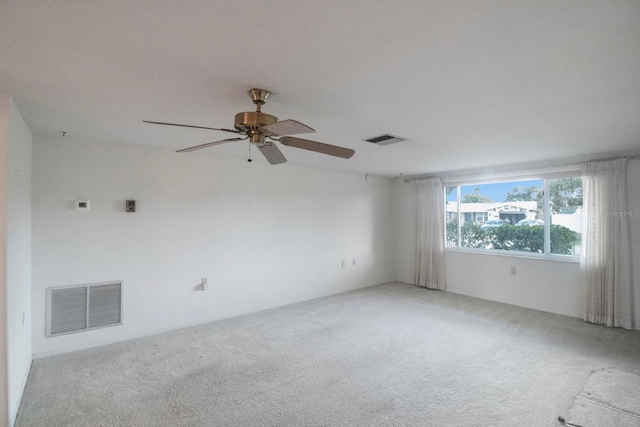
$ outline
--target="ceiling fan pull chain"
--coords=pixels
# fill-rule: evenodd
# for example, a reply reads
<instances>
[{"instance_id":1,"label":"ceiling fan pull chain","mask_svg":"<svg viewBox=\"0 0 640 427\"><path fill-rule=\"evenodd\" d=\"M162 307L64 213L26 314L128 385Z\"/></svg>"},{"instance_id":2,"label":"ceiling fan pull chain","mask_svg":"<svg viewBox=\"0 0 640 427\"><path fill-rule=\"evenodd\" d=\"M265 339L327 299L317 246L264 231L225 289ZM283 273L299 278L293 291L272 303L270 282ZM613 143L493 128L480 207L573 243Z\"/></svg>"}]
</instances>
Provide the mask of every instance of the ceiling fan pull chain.
<instances>
[{"instance_id":1,"label":"ceiling fan pull chain","mask_svg":"<svg viewBox=\"0 0 640 427\"><path fill-rule=\"evenodd\" d=\"M248 150L249 152L248 153L249 157L247 161L250 163L251 161L252 163L251 154L251 145L253 144L249 143L249 150Z\"/></svg>"}]
</instances>

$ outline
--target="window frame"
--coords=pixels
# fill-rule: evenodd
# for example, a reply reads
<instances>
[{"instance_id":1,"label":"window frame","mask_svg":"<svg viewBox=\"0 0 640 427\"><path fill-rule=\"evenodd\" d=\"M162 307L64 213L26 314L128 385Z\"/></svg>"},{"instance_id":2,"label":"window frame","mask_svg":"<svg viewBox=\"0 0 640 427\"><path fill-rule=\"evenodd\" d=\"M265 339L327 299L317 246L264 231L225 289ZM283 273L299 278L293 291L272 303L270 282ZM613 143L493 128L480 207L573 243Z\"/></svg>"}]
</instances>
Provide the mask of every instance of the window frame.
<instances>
[{"instance_id":1,"label":"window frame","mask_svg":"<svg viewBox=\"0 0 640 427\"><path fill-rule=\"evenodd\" d=\"M447 196L447 189L453 188L456 194L457 209L453 217L457 219L457 246L445 246L445 251L481 254L491 256L503 256L519 258L525 258L542 259L573 263L579 263L582 255L578 254L557 254L551 253L551 215L550 204L549 181L560 178L582 177L580 171L576 169L572 169L558 173L540 174L498 178L494 179L488 178L477 180L460 180L448 182L443 182L445 221L444 227L445 243L447 236ZM461 201L461 187L465 186L495 184L511 182L527 181L530 180L542 180L543 198L544 248L542 253L537 252L515 251L508 250L466 247L462 246Z\"/></svg>"}]
</instances>

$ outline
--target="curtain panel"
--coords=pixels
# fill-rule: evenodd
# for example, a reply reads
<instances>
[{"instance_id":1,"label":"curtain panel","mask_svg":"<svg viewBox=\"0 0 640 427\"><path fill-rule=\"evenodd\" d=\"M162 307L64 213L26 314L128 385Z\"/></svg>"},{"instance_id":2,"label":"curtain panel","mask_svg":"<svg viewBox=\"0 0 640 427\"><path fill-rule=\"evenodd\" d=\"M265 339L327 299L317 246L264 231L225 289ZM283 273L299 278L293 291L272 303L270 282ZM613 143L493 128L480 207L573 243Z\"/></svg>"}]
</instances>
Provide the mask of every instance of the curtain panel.
<instances>
[{"instance_id":1,"label":"curtain panel","mask_svg":"<svg viewBox=\"0 0 640 427\"><path fill-rule=\"evenodd\" d=\"M444 235L444 193L442 184L439 178L410 181L414 187L416 196L416 235L415 284L431 289L445 289L445 281L444 250L445 246Z\"/></svg>"},{"instance_id":2,"label":"curtain panel","mask_svg":"<svg viewBox=\"0 0 640 427\"><path fill-rule=\"evenodd\" d=\"M592 323L627 329L632 329L633 308L631 272L631 254L629 233L626 188L626 159L588 162L580 166L583 177L583 253L581 259L581 265L583 272L583 300L584 320Z\"/></svg>"}]
</instances>

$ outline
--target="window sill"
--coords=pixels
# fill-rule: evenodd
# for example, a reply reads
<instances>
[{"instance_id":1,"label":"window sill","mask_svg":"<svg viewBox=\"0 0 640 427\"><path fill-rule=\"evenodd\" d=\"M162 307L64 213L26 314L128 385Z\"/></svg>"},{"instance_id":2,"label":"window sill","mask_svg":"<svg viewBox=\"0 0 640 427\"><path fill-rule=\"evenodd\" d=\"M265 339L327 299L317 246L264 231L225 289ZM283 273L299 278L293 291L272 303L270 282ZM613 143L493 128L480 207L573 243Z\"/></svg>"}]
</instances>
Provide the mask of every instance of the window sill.
<instances>
[{"instance_id":1,"label":"window sill","mask_svg":"<svg viewBox=\"0 0 640 427\"><path fill-rule=\"evenodd\" d=\"M574 255L544 254L513 251L492 250L471 248L446 247L444 252L455 252L468 253L491 256L532 259L546 261L551 261L573 263L580 263L580 255Z\"/></svg>"}]
</instances>

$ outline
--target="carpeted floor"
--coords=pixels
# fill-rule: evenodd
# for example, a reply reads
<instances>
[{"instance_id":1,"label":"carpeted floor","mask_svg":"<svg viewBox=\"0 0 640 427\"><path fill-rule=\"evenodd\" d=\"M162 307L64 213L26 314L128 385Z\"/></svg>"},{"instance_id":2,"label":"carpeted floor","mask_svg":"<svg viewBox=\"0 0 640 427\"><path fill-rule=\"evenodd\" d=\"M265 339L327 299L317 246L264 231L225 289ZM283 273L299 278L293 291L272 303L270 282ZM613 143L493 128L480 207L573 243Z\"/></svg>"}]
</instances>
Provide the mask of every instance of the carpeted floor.
<instances>
[{"instance_id":1,"label":"carpeted floor","mask_svg":"<svg viewBox=\"0 0 640 427\"><path fill-rule=\"evenodd\" d=\"M581 426L640 425L640 395L637 379L640 374L640 331L625 331L586 324L580 320L403 284L390 284L368 288L164 334L64 355L34 360L15 427L38 426L478 426L559 426L558 415ZM620 414L611 408L623 409L624 420L609 413Z\"/></svg>"}]
</instances>

